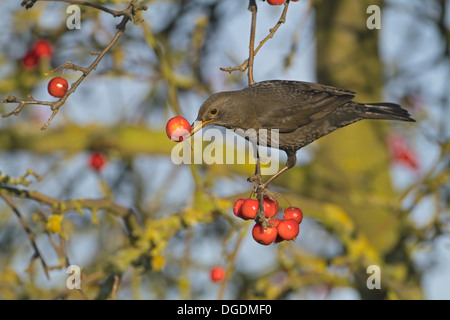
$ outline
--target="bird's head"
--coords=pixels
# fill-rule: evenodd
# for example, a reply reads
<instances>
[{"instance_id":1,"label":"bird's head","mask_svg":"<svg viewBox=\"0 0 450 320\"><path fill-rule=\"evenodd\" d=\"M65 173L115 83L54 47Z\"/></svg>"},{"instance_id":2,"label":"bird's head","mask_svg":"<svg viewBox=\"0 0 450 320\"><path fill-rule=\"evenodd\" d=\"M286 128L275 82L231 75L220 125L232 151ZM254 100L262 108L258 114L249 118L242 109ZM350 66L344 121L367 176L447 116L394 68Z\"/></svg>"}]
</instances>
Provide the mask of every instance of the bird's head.
<instances>
[{"instance_id":1,"label":"bird's head","mask_svg":"<svg viewBox=\"0 0 450 320\"><path fill-rule=\"evenodd\" d=\"M222 126L228 128L233 126L230 124L236 123L235 119L239 117L236 108L234 107L233 100L234 92L221 92L213 95L206 100L202 105L199 110L197 118L192 125L192 129L189 135L193 135L203 127L207 125L213 125Z\"/></svg>"}]
</instances>

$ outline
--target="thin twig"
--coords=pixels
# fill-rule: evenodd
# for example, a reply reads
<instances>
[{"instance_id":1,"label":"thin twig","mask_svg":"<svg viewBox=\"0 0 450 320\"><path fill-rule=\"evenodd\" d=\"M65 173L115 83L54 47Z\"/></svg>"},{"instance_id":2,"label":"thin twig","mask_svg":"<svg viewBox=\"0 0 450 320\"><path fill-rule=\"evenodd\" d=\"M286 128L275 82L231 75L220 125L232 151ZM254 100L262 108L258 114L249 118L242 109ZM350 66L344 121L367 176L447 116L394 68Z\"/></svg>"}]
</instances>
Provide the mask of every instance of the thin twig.
<instances>
[{"instance_id":1,"label":"thin twig","mask_svg":"<svg viewBox=\"0 0 450 320\"><path fill-rule=\"evenodd\" d=\"M28 95L27 98L29 100L21 100L14 96L8 96L5 100L4 98L3 103L19 103L19 106L11 112L6 114L3 114L2 117L5 118L14 115L16 116L21 112L25 105L30 104L46 105L51 106L53 105L53 102L42 101L38 101L34 99L33 99L31 95Z\"/></svg>"},{"instance_id":2,"label":"thin twig","mask_svg":"<svg viewBox=\"0 0 450 320\"><path fill-rule=\"evenodd\" d=\"M281 25L282 24L286 22L286 16L289 4L289 0L284 3L284 8L282 13L278 21L274 27L269 30L269 34L259 43L258 47L254 50L253 55L253 59L257 54L258 52L264 44L266 42L273 37ZM234 71L238 71L245 72L249 67L249 62L250 56L249 59L247 59L240 65L233 67L224 68L220 68L220 70L226 72L230 73ZM253 11L252 13L252 28L253 26ZM256 22L256 10L255 11L255 24ZM249 4L249 11L251 7ZM256 4L255 7L256 8Z\"/></svg>"},{"instance_id":3,"label":"thin twig","mask_svg":"<svg viewBox=\"0 0 450 320\"><path fill-rule=\"evenodd\" d=\"M117 298L116 294L117 294L118 287L120 282L120 278L116 273L114 276L114 281L110 296L111 297L107 300L116 300Z\"/></svg>"},{"instance_id":4,"label":"thin twig","mask_svg":"<svg viewBox=\"0 0 450 320\"><path fill-rule=\"evenodd\" d=\"M252 16L251 25L250 40L249 49L248 70L248 79L249 85L255 83L253 76L253 68L255 52L254 48L255 36L256 28L257 10L257 6L255 0L249 0L249 6L248 10L251 11Z\"/></svg>"},{"instance_id":5,"label":"thin twig","mask_svg":"<svg viewBox=\"0 0 450 320\"><path fill-rule=\"evenodd\" d=\"M280 18L274 27L269 30L270 33L263 39L255 50L255 56L256 54L264 44L266 42L273 37L280 26L286 22L286 16L289 4L290 3L289 0L284 3L284 8Z\"/></svg>"},{"instance_id":6,"label":"thin twig","mask_svg":"<svg viewBox=\"0 0 450 320\"><path fill-rule=\"evenodd\" d=\"M220 286L217 298L217 300L222 300L228 283L230 280L230 276L232 272L235 267L237 256L247 232L248 228L245 228L240 234L232 253L231 254L225 275L225 277L222 281Z\"/></svg>"},{"instance_id":7,"label":"thin twig","mask_svg":"<svg viewBox=\"0 0 450 320\"><path fill-rule=\"evenodd\" d=\"M43 267L44 272L48 280L50 280L50 278L47 265L39 250L35 241L35 235L30 228L28 224L21 214L17 207L9 195L4 193L0 193L0 196L12 210L15 213L27 234L27 235L34 250L34 253L31 259L30 264L30 268L32 263L36 258L40 260Z\"/></svg>"},{"instance_id":8,"label":"thin twig","mask_svg":"<svg viewBox=\"0 0 450 320\"><path fill-rule=\"evenodd\" d=\"M51 266L47 268L50 270L61 269L64 267L68 267L70 264L67 252L66 250L65 241L62 237L59 236L60 245L57 245L50 233L46 230L44 230L44 231L48 238L53 248L57 255L58 259L60 262L62 257L63 259L64 257L65 263L61 263L55 266ZM44 222L48 219L43 210L40 207L36 207L36 212L39 218L42 222Z\"/></svg>"},{"instance_id":9,"label":"thin twig","mask_svg":"<svg viewBox=\"0 0 450 320\"><path fill-rule=\"evenodd\" d=\"M26 0L22 1L21 6L25 7L27 9L31 8L36 2L41 1L59 2L63 2L71 4L86 6L92 7L99 10L103 11L112 15L115 17L123 16L128 14L127 10L113 10L97 4L88 2L89 1L77 0Z\"/></svg>"}]
</instances>

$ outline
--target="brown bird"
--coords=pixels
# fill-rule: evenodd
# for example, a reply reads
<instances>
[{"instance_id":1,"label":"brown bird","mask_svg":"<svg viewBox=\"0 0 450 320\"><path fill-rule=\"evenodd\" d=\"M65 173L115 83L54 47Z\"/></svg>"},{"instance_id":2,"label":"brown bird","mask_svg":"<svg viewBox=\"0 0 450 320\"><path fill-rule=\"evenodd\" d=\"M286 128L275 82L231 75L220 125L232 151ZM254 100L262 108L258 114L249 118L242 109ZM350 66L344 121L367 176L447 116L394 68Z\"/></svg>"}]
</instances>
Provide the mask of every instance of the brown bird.
<instances>
[{"instance_id":1,"label":"brown bird","mask_svg":"<svg viewBox=\"0 0 450 320\"><path fill-rule=\"evenodd\" d=\"M274 129L279 130L279 137L278 146L272 146L269 135L267 145L285 151L287 155L287 161L286 166L260 186L263 190L276 178L296 164L296 152L303 147L320 138L340 128L364 119L374 119L397 120L414 122L409 113L398 105L393 103L360 103L352 101L356 93L351 91L314 83L279 80L271 80L252 84L241 90L216 93L207 99L200 107L196 121L192 126L191 135L206 125L215 125L233 129L253 129L257 131L261 129Z\"/></svg>"}]
</instances>

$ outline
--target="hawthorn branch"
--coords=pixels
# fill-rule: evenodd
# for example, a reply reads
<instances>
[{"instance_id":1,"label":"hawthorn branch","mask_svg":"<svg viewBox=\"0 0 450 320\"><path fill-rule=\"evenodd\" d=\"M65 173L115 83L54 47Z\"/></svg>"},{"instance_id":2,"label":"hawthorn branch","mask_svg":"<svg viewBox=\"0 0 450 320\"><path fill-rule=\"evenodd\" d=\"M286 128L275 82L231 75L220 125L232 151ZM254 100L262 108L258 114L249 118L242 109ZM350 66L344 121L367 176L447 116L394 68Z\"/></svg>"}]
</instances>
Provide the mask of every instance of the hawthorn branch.
<instances>
[{"instance_id":1,"label":"hawthorn branch","mask_svg":"<svg viewBox=\"0 0 450 320\"><path fill-rule=\"evenodd\" d=\"M27 95L27 100L21 100L14 96L8 96L5 100L4 98L3 103L19 103L19 105L12 112L8 113L2 115L3 118L6 118L12 115L16 116L21 112L25 105L30 104L46 105L51 106L53 105L53 102L41 101L35 100L31 95Z\"/></svg>"},{"instance_id":2,"label":"hawthorn branch","mask_svg":"<svg viewBox=\"0 0 450 320\"><path fill-rule=\"evenodd\" d=\"M235 67L221 68L219 70L230 73L235 71L239 71L244 72L250 67L250 58L253 64L253 59L261 48L269 39L273 38L280 26L286 22L286 16L289 5L289 0L284 3L284 8L282 13L278 21L274 27L269 30L269 34L260 42L256 49L254 49L253 55L250 55L248 59L247 59L241 64ZM256 25L256 3L255 6L255 13L251 10L252 6L250 1L249 9L252 13L252 29L253 27L253 20L254 20ZM251 36L253 36L253 42L254 40L254 33L251 33ZM253 19L253 15L255 18Z\"/></svg>"},{"instance_id":3,"label":"hawthorn branch","mask_svg":"<svg viewBox=\"0 0 450 320\"><path fill-rule=\"evenodd\" d=\"M47 129L58 112L67 100L70 95L75 92L75 91L81 83L92 71L96 69L98 65L103 58L117 42L121 35L124 33L126 24L133 19L137 11L142 10L147 10L147 6L136 6L136 0L131 0L129 5L126 9L119 11L109 9L102 6L85 1L71 0L56 0L56 1L88 6L98 9L113 15L114 17L123 16L121 22L116 26L117 32L110 42L97 56L90 66L86 68L75 65L68 61L63 68L77 71L81 71L82 75L72 84L63 97L54 102L42 101L37 101L28 94L27 99L19 99L13 96L10 96L2 101L5 103L20 103L12 112L2 115L2 117L6 118L12 115L16 116L21 112L25 105L33 104L38 105L45 105L50 106L52 113L48 120L41 128L41 130ZM24 0L21 5L27 9L32 7L37 1L48 1L46 0Z\"/></svg>"},{"instance_id":4,"label":"hawthorn branch","mask_svg":"<svg viewBox=\"0 0 450 320\"><path fill-rule=\"evenodd\" d=\"M43 205L48 205L51 209L53 214L61 214L70 211L79 211L83 209L96 210L106 210L118 216L124 220L127 231L131 240L133 241L137 239L142 231L138 222L135 212L130 208L124 207L109 199L104 198L100 199L76 199L62 200L48 196L39 192L0 184L0 197L11 197L24 198L38 202Z\"/></svg>"}]
</instances>

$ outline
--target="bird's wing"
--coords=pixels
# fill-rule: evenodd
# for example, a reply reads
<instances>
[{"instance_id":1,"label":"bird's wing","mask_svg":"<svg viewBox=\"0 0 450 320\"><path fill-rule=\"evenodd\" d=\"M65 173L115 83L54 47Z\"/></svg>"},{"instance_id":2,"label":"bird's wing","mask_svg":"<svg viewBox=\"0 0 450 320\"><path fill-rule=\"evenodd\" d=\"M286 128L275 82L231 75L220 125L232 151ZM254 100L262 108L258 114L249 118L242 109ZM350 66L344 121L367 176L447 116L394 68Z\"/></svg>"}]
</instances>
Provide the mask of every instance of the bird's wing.
<instances>
[{"instance_id":1,"label":"bird's wing","mask_svg":"<svg viewBox=\"0 0 450 320\"><path fill-rule=\"evenodd\" d=\"M313 121L320 119L354 98L355 93L351 91L313 83L292 81L276 80L260 82L247 87L243 91L248 90L247 94L251 95L251 103L256 109L260 128L271 129L277 129L281 132L290 132Z\"/></svg>"}]
</instances>

